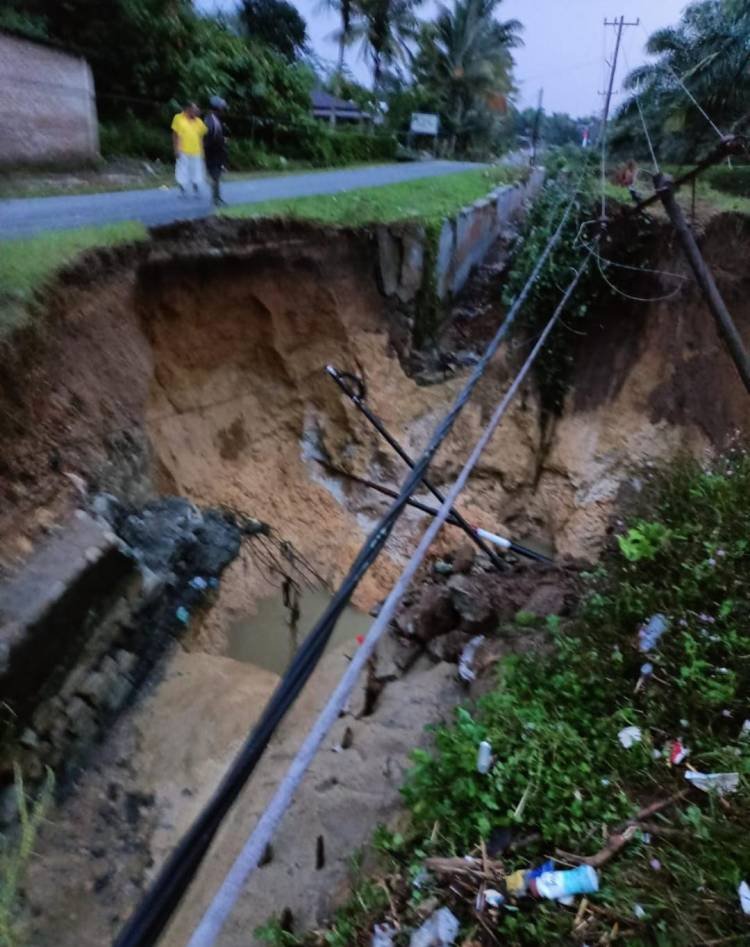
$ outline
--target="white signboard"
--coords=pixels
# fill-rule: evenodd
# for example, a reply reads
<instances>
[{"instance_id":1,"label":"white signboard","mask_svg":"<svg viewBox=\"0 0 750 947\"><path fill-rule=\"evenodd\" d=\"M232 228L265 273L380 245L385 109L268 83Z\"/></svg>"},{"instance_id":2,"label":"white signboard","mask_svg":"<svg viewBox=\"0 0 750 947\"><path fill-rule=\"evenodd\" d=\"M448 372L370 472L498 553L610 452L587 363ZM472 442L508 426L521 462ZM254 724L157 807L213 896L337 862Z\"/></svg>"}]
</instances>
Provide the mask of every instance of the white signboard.
<instances>
[{"instance_id":1,"label":"white signboard","mask_svg":"<svg viewBox=\"0 0 750 947\"><path fill-rule=\"evenodd\" d=\"M437 114L423 113L412 113L411 117L410 132L414 134L435 136L438 134L439 118Z\"/></svg>"}]
</instances>

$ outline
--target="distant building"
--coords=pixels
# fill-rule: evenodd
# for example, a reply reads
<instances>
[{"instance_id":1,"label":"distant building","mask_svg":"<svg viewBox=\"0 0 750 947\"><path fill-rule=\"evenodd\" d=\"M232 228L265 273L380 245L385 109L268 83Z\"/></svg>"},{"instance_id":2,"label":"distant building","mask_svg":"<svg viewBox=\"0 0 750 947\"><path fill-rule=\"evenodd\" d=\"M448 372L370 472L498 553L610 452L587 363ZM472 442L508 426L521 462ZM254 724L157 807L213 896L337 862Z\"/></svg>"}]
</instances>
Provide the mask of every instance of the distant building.
<instances>
[{"instance_id":1,"label":"distant building","mask_svg":"<svg viewBox=\"0 0 750 947\"><path fill-rule=\"evenodd\" d=\"M99 157L98 125L93 77L90 67L85 59L52 45L26 39L4 30L0 30L0 135L0 166L78 163L95 160Z\"/></svg>"},{"instance_id":2,"label":"distant building","mask_svg":"<svg viewBox=\"0 0 750 947\"><path fill-rule=\"evenodd\" d=\"M365 121L368 117L354 102L338 98L322 90L314 90L311 94L311 113L316 118L330 121L335 112L336 122L350 122L359 123Z\"/></svg>"}]
</instances>

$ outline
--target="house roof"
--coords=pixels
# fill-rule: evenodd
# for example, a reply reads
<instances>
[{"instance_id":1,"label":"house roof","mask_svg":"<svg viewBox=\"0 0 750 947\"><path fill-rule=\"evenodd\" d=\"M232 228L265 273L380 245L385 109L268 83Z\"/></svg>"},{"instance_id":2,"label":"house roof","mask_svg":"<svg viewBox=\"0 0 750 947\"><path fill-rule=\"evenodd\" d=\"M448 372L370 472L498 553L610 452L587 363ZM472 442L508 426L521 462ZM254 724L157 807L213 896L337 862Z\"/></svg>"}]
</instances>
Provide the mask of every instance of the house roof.
<instances>
[{"instance_id":1,"label":"house roof","mask_svg":"<svg viewBox=\"0 0 750 947\"><path fill-rule=\"evenodd\" d=\"M329 116L335 110L337 114L342 117L359 118L364 117L364 114L354 102L338 98L322 90L314 90L311 94L311 105L314 116Z\"/></svg>"}]
</instances>

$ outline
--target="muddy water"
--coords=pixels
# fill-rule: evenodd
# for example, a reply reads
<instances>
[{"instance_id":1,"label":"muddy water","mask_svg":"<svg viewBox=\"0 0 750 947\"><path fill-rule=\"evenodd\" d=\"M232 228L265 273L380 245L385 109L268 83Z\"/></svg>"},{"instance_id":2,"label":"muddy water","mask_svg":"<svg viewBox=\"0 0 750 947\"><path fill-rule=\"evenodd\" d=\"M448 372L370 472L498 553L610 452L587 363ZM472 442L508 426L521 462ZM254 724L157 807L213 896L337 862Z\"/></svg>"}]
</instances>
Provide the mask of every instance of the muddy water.
<instances>
[{"instance_id":1,"label":"muddy water","mask_svg":"<svg viewBox=\"0 0 750 947\"><path fill-rule=\"evenodd\" d=\"M283 673L297 648L302 642L331 599L330 593L323 590L305 590L300 597L300 614L295 635L289 625L289 611L283 604L281 594L259 600L256 613L235 622L229 627L227 656L250 663L279 674ZM358 635L366 633L372 621L370 616L352 607L348 607L341 616L331 637L328 648L353 639Z\"/></svg>"}]
</instances>

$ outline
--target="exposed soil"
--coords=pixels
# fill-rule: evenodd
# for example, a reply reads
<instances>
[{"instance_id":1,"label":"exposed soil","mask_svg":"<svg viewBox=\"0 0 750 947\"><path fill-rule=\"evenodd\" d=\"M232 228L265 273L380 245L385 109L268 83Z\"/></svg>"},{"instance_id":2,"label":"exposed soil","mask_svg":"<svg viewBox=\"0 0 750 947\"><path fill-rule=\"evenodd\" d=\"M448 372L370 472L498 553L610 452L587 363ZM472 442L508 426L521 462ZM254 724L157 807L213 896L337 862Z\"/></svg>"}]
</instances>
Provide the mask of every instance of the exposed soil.
<instances>
[{"instance_id":1,"label":"exposed soil","mask_svg":"<svg viewBox=\"0 0 750 947\"><path fill-rule=\"evenodd\" d=\"M18 338L0 370L0 567L15 567L62 515L100 489L134 502L162 492L183 495L204 506L225 506L272 524L333 584L342 576L387 500L320 467L318 457L354 474L394 485L404 476L399 462L322 371L327 363L365 375L369 403L411 453L417 454L465 379L466 368L452 363L441 384L421 385L407 373L408 340L402 315L390 310L375 281L372 235L302 225L223 223L164 228L150 244L89 255L52 287L38 333ZM624 303L593 314L576 356L575 382L562 415L545 435L534 382L526 384L471 480L460 507L469 520L547 548L563 560L594 560L610 530L619 495L641 487L642 468L686 450L697 453L719 447L748 425L747 399L696 290L689 283L673 300L648 306ZM226 571L215 607L191 633L145 701L122 718L95 768L84 777L80 789L52 813L27 889L35 910L33 944L105 944L162 858L206 798L274 685L273 674L225 658L228 628L270 591L263 574L239 559ZM413 673L384 689L392 708L357 722L354 745L367 747L354 766L331 754L319 765L279 838L278 856L224 942L248 944L251 925L287 904L306 922L320 917L345 879L344 856L372 830L372 785L382 794L382 817L396 812L403 752L416 743L422 726L457 696L454 663L469 638L525 609L540 614L564 610L575 597L575 571L562 570L550 579L530 569L489 580L450 527L433 552L453 560L450 580L425 579L397 623L403 636L416 634L423 652ZM225 829L169 942L178 944L282 770L305 724L342 665L339 653L315 679ZM450 482L472 446L523 350L511 345L496 358L431 469L436 484ZM736 217L712 220L703 240L742 335L750 337L746 263L750 232ZM424 526L424 514L409 511L355 597L365 611L380 601ZM465 362L502 314L490 273L477 327L464 299ZM294 854L303 828L317 836L325 819L327 838L341 836L330 872L310 883L313 842ZM507 649L544 644L517 628L483 653L488 665ZM456 602L483 599L491 589L485 616L462 614ZM673 248L664 243L664 267L685 271Z\"/></svg>"}]
</instances>

